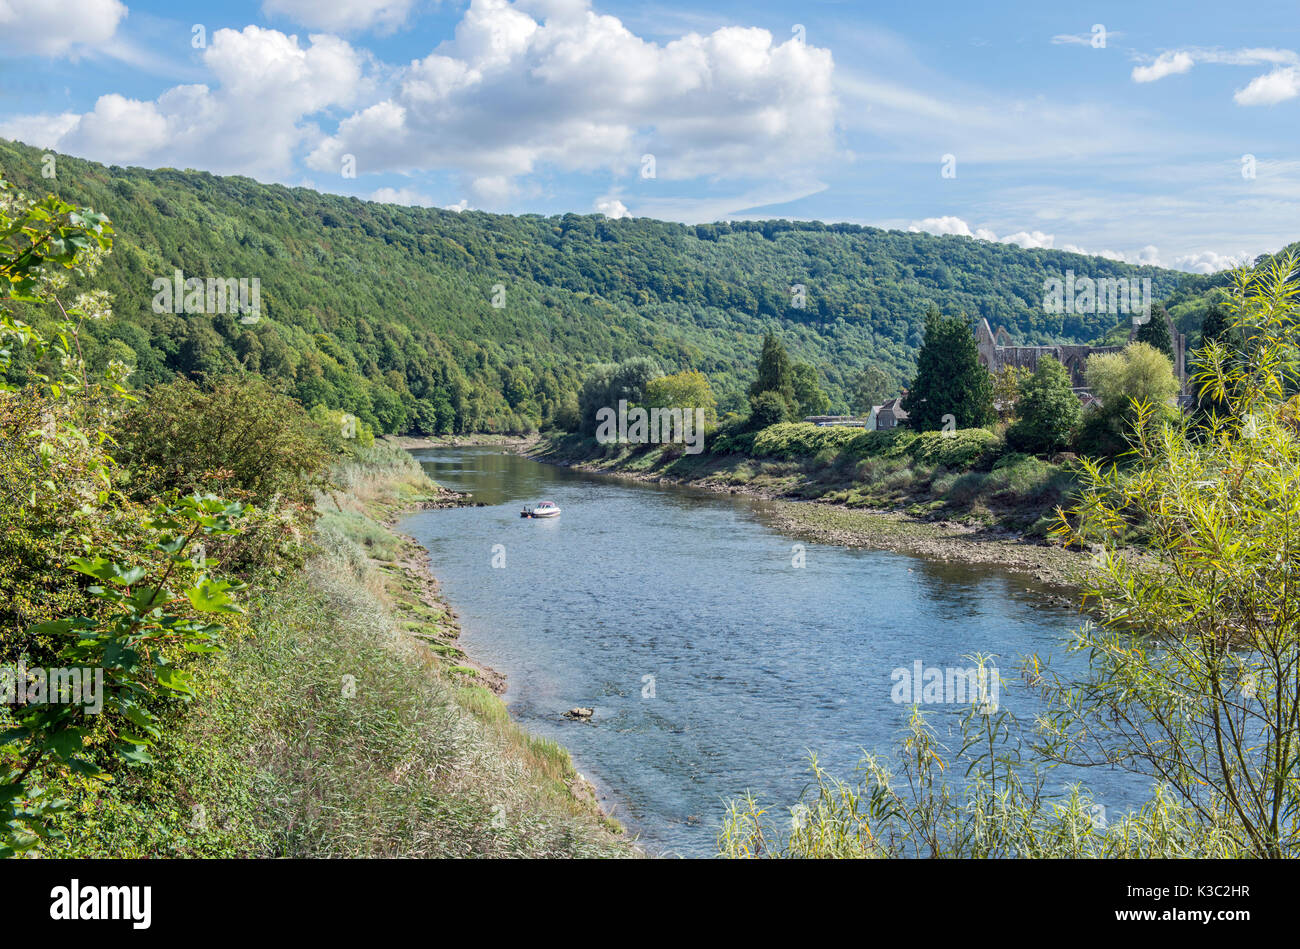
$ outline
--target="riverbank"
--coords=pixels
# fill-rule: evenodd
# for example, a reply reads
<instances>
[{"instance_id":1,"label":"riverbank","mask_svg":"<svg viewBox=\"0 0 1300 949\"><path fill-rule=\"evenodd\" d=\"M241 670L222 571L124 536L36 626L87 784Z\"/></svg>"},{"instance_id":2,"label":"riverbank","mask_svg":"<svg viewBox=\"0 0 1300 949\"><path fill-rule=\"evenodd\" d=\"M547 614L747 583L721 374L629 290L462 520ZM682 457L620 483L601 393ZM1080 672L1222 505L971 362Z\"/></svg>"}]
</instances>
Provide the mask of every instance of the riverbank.
<instances>
[{"instance_id":1,"label":"riverbank","mask_svg":"<svg viewBox=\"0 0 1300 949\"><path fill-rule=\"evenodd\" d=\"M926 497L889 509L847 503L842 499L871 497L871 486L854 485L851 474L815 460L765 460L742 455L684 455L677 446L599 446L591 441L571 437L544 439L517 449L536 461L644 483L675 484L769 501L766 513L774 527L799 539L838 546L891 551L943 561L992 566L1020 573L1040 584L1055 588L1060 602L1077 602L1075 591L1091 567L1088 557L1043 537L1052 509L1032 506L1021 500L1002 511L971 505L958 516L948 516L941 498ZM1054 500L1061 493L1054 486L1042 494ZM1058 478L1055 471L1046 472L1047 481Z\"/></svg>"},{"instance_id":2,"label":"riverbank","mask_svg":"<svg viewBox=\"0 0 1300 949\"><path fill-rule=\"evenodd\" d=\"M74 804L59 821L66 838L43 848L43 856L150 857L614 857L640 854L616 823L598 811L592 787L576 772L566 749L515 725L499 697L503 677L461 651L456 614L441 595L425 551L390 526L411 509L459 506L465 499L432 483L408 453L380 442L337 467L333 489L320 495L303 565L248 599L248 614L230 628L226 650L193 663L193 701L171 711L148 764L122 770L107 787L87 781L67 793Z\"/></svg>"},{"instance_id":3,"label":"riverbank","mask_svg":"<svg viewBox=\"0 0 1300 949\"><path fill-rule=\"evenodd\" d=\"M473 447L500 447L518 450L530 448L539 441L539 435L519 436L492 434L466 434L449 436L398 436L392 435L382 436L382 441L407 451L446 448Z\"/></svg>"}]
</instances>

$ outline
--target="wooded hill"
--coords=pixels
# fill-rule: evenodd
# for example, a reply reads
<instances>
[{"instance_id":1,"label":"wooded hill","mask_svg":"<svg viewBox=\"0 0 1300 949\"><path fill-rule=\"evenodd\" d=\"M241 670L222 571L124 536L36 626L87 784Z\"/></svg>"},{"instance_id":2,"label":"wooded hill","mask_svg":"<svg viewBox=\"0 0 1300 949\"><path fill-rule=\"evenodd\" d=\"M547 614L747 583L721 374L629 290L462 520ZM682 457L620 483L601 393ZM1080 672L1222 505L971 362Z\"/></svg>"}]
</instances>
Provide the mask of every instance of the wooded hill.
<instances>
[{"instance_id":1,"label":"wooded hill","mask_svg":"<svg viewBox=\"0 0 1300 949\"><path fill-rule=\"evenodd\" d=\"M352 411L381 432L513 431L538 426L574 400L586 367L648 354L668 373L692 367L709 375L723 410L740 409L765 330L775 329L796 359L816 365L837 408L850 378L873 362L900 384L910 375L927 305L988 320L1025 344L1093 340L1114 326L1114 317L1043 312L1043 281L1072 269L1078 276L1152 278L1154 298L1203 292L1207 278L1076 254L974 240L815 222L763 221L687 226L642 218L610 220L598 215L517 216L396 206L194 171L113 167L57 155L55 179L42 178L42 151L0 139L0 173L33 195L47 191L108 214L117 232L115 249L92 284L114 294L114 319L88 328L91 365L117 358L134 365L137 387L183 374L259 373L306 404ZM248 326L235 314L153 312L154 280L171 279L178 268L185 277L260 279L261 321ZM798 306L793 285L805 287L805 304Z\"/></svg>"}]
</instances>

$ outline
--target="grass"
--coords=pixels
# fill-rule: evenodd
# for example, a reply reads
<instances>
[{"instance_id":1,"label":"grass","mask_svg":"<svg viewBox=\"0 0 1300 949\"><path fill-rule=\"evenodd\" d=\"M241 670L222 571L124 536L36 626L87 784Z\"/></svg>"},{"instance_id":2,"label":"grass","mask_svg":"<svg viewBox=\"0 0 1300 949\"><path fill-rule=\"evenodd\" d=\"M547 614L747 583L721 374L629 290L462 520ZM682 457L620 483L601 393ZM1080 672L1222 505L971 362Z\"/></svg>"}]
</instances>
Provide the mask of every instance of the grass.
<instances>
[{"instance_id":1,"label":"grass","mask_svg":"<svg viewBox=\"0 0 1300 949\"><path fill-rule=\"evenodd\" d=\"M765 456L702 453L694 456L664 451L664 446L597 445L576 436L559 436L542 445L540 459L580 464L590 469L733 487L772 497L829 502L853 508L900 511L920 518L952 520L978 526L1000 527L1045 538L1052 510L1067 501L1076 484L1073 469L1031 456L1001 450L1001 442L994 435L976 429L958 433L962 437L945 440L939 432L918 436L906 432L893 439L886 432L863 433L850 429L815 429L811 426L785 424L759 432L755 449L769 452ZM810 454L797 454L807 442Z\"/></svg>"},{"instance_id":2,"label":"grass","mask_svg":"<svg viewBox=\"0 0 1300 949\"><path fill-rule=\"evenodd\" d=\"M60 821L67 840L46 848L43 856L182 857L600 857L638 854L616 823L602 816L564 749L519 728L454 645L457 630L450 612L405 565L413 548L379 520L438 492L403 451L380 445L340 473L348 490L322 497L316 535L319 549L302 570L261 595L223 653L197 665L197 699L172 711L151 765L121 769L107 788L83 784L71 789L72 808Z\"/></svg>"}]
</instances>

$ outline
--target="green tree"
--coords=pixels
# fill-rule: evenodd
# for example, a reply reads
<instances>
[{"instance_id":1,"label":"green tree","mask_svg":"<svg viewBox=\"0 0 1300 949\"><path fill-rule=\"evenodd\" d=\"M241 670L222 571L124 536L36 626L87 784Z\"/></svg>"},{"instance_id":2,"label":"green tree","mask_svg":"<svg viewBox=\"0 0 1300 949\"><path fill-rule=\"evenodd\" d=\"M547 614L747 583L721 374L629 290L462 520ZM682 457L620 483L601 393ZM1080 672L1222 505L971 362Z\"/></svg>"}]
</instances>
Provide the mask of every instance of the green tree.
<instances>
[{"instance_id":1,"label":"green tree","mask_svg":"<svg viewBox=\"0 0 1300 949\"><path fill-rule=\"evenodd\" d=\"M84 589L90 603L73 614L2 631L0 653L15 651L47 668L95 671L98 708L78 700L89 694L65 679L58 695L19 705L0 704L0 858L14 856L62 835L53 821L68 805L58 792L72 783L108 779L107 757L135 764L150 761L148 749L160 735L159 711L167 699L192 695L190 675L183 665L188 655L217 652L221 627L204 614L240 612L231 596L240 586L209 576L215 563L194 550L196 543L237 533L244 506L198 495L141 509L116 491L109 430L121 402L133 398L125 388L125 366L111 362L103 379L91 379L79 342L84 321L109 319L108 296L98 291L78 295L69 307L61 297L70 273L91 278L101 255L111 249L113 230L104 216L66 203L52 195L36 203L16 194L0 179L0 400L0 442L29 456L21 465L0 464L0 519L5 523L6 555L16 527L20 545L34 533L60 537L56 563L95 581ZM15 316L17 305L58 311L49 336ZM18 432L10 424L23 419L22 404L41 402L42 425ZM32 567L20 550L0 564L0 577ZM27 385L21 389L10 375L20 353Z\"/></svg>"},{"instance_id":2,"label":"green tree","mask_svg":"<svg viewBox=\"0 0 1300 949\"><path fill-rule=\"evenodd\" d=\"M764 339L757 367L756 377L749 389L749 395L753 397L763 392L775 391L789 408L794 402L794 385L792 364L784 347L774 334L769 332Z\"/></svg>"},{"instance_id":3,"label":"green tree","mask_svg":"<svg viewBox=\"0 0 1300 949\"><path fill-rule=\"evenodd\" d=\"M814 366L804 363L795 363L791 371L794 400L794 417L801 418L813 415L824 415L829 412L831 403L829 397L821 386L821 380Z\"/></svg>"},{"instance_id":4,"label":"green tree","mask_svg":"<svg viewBox=\"0 0 1300 949\"><path fill-rule=\"evenodd\" d=\"M746 427L755 431L784 422L788 417L788 407L775 390L766 390L750 397L750 412Z\"/></svg>"},{"instance_id":5,"label":"green tree","mask_svg":"<svg viewBox=\"0 0 1300 949\"><path fill-rule=\"evenodd\" d=\"M1167 355L1146 343L1136 342L1117 353L1095 354L1089 357L1085 367L1085 378L1091 391L1101 401L1103 412L1115 416L1136 414L1134 403L1158 406L1165 404L1178 393L1178 382L1173 373L1172 363Z\"/></svg>"},{"instance_id":6,"label":"green tree","mask_svg":"<svg viewBox=\"0 0 1300 949\"><path fill-rule=\"evenodd\" d=\"M881 404L894 393L895 387L887 374L876 365L871 365L854 377L849 387L849 402L851 410L858 415L865 416L869 414L874 406Z\"/></svg>"},{"instance_id":7,"label":"green tree","mask_svg":"<svg viewBox=\"0 0 1300 949\"><path fill-rule=\"evenodd\" d=\"M1152 305L1149 319L1138 327L1135 337L1135 341L1145 343L1152 346L1172 359L1173 355L1173 342L1169 327L1167 313L1163 305L1157 303Z\"/></svg>"},{"instance_id":8,"label":"green tree","mask_svg":"<svg viewBox=\"0 0 1300 949\"><path fill-rule=\"evenodd\" d=\"M993 396L995 409L1000 420L1008 423L1015 418L1023 384L1032 375L1027 368L1010 365L1006 365L993 374Z\"/></svg>"},{"instance_id":9,"label":"green tree","mask_svg":"<svg viewBox=\"0 0 1300 949\"><path fill-rule=\"evenodd\" d=\"M651 379L647 386L645 405L649 407L668 408L679 408L686 410L704 409L706 426L713 427L717 421L717 403L707 376L695 369Z\"/></svg>"},{"instance_id":10,"label":"green tree","mask_svg":"<svg viewBox=\"0 0 1300 949\"><path fill-rule=\"evenodd\" d=\"M1069 447L1072 434L1080 416L1080 401L1072 390L1070 376L1056 359L1043 356L1034 372L1021 386L1017 407L1019 419L1007 429L1007 444L1018 451L1033 453L1044 453L1063 450Z\"/></svg>"},{"instance_id":11,"label":"green tree","mask_svg":"<svg viewBox=\"0 0 1300 949\"><path fill-rule=\"evenodd\" d=\"M1059 534L1078 544L1092 546L1102 567L1088 582L1089 604L1099 621L1080 630L1075 648L1092 659L1085 681L1059 685L1049 680L1046 753L1055 761L1108 763L1161 782L1208 827L1222 828L1243 854L1259 857L1296 857L1300 849L1300 597L1300 509L1295 500L1300 479L1300 447L1285 394L1295 383L1289 359L1300 323L1295 256L1234 274L1232 327L1250 332L1239 355L1215 343L1197 380L1231 402L1231 412L1212 423L1207 437L1190 440L1181 424L1136 425L1132 468L1087 464L1084 490L1073 519L1062 519ZM1141 557L1121 547L1115 526L1141 524L1146 548Z\"/></svg>"},{"instance_id":12,"label":"green tree","mask_svg":"<svg viewBox=\"0 0 1300 949\"><path fill-rule=\"evenodd\" d=\"M643 404L646 398L647 388L652 380L662 375L662 371L654 360L647 357L636 357L617 364L600 364L593 368L584 383L578 397L582 434L594 434L597 428L596 413L605 406L617 412L619 401L626 400L629 406Z\"/></svg>"},{"instance_id":13,"label":"green tree","mask_svg":"<svg viewBox=\"0 0 1300 949\"><path fill-rule=\"evenodd\" d=\"M1211 343L1221 343L1226 341L1232 329L1232 317L1221 304L1216 302L1211 304L1207 309L1202 321L1201 334L1201 345L1205 346Z\"/></svg>"},{"instance_id":14,"label":"green tree","mask_svg":"<svg viewBox=\"0 0 1300 949\"><path fill-rule=\"evenodd\" d=\"M1146 343L1134 342L1118 353L1091 355L1085 367L1085 379L1091 391L1101 402L1100 407L1088 411L1081 428L1077 446L1081 452L1097 457L1110 457L1126 451L1135 426L1156 419L1168 419L1177 415L1177 410L1167 404L1177 393L1179 387L1169 357ZM1143 405L1151 407L1149 414L1141 411Z\"/></svg>"},{"instance_id":15,"label":"green tree","mask_svg":"<svg viewBox=\"0 0 1300 949\"><path fill-rule=\"evenodd\" d=\"M916 431L938 430L944 426L944 416L952 415L958 428L976 428L990 424L995 420L992 379L988 370L979 362L977 345L970 324L964 318L944 317L934 306L926 314L924 338L917 359L917 370L904 406L909 415L908 424Z\"/></svg>"},{"instance_id":16,"label":"green tree","mask_svg":"<svg viewBox=\"0 0 1300 949\"><path fill-rule=\"evenodd\" d=\"M759 398L766 393L772 393L782 406L781 417L776 421L787 421L795 415L794 369L785 348L773 333L769 332L765 335L757 367L756 376L748 391L751 414ZM762 419L770 418L772 414L773 400L764 398L762 402ZM757 420L752 420L749 427L760 427Z\"/></svg>"}]
</instances>

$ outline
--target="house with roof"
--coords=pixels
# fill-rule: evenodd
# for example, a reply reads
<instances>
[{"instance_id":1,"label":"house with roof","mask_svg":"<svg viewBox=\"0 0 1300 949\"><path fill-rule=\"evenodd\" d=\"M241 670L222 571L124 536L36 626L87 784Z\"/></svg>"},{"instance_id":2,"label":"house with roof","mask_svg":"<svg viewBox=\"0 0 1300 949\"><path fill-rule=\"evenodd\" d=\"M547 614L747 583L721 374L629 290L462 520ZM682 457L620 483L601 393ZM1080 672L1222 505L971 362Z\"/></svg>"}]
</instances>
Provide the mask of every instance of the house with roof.
<instances>
[{"instance_id":1,"label":"house with roof","mask_svg":"<svg viewBox=\"0 0 1300 949\"><path fill-rule=\"evenodd\" d=\"M876 421L875 430L891 430L907 420L908 414L903 407L904 394L888 400L880 406L873 407L873 414Z\"/></svg>"}]
</instances>

